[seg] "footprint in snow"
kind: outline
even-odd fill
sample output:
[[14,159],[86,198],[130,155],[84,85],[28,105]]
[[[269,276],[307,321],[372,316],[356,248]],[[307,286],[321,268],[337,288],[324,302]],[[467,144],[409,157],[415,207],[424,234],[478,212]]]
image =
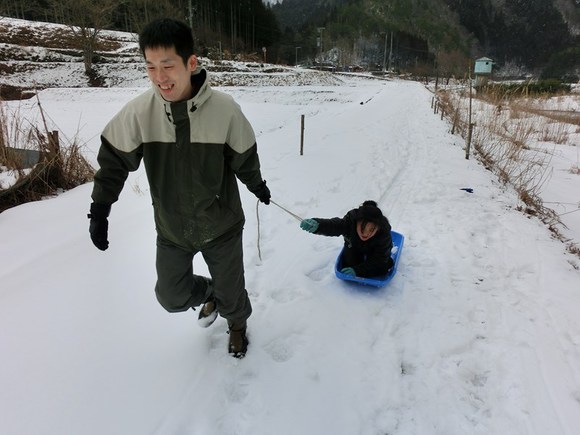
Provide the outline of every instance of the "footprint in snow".
[[307,272],[306,271],[306,276],[313,280],[314,281],[319,282],[326,278],[329,274],[328,270],[327,265],[324,265],[320,267]]
[[256,375],[252,372],[245,372],[247,373],[242,373],[234,380],[230,383],[224,384],[225,395],[229,401],[236,403],[240,403],[249,395],[250,389],[250,385],[252,385],[252,379]]
[[285,303],[290,302],[302,296],[303,296],[303,292],[295,287],[286,286],[284,287],[280,287],[273,290],[270,295],[270,298],[274,301],[278,303]]
[[274,361],[279,362],[285,362],[291,359],[294,355],[294,349],[289,344],[287,340],[283,338],[279,338],[274,340],[265,346],[265,350],[271,357]]

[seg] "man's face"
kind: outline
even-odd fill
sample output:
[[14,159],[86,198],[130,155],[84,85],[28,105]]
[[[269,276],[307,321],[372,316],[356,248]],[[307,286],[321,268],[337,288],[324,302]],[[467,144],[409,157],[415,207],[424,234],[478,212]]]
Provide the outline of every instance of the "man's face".
[[176,52],[174,47],[169,48],[163,47],[157,47],[155,48],[146,48],[144,52],[147,68],[148,77],[155,86],[157,86],[162,96],[166,101],[173,102],[183,101],[192,97],[193,90],[191,83],[191,73],[197,68],[197,59],[193,54],[184,65],[182,58]]

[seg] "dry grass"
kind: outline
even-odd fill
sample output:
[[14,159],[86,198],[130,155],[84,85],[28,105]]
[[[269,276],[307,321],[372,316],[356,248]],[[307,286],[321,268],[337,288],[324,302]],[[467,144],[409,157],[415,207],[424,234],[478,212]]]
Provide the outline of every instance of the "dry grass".
[[[56,28],[52,31],[47,31],[37,32],[30,28],[26,27],[15,27],[0,23],[0,42],[10,44],[25,46],[34,46],[50,48],[62,51],[64,46],[68,50],[73,49],[78,50],[82,50],[82,41],[73,32],[71,28],[64,26]],[[102,37],[97,44],[97,50],[102,51],[113,51],[121,48],[122,44],[118,41]]]
[[568,125],[562,122],[548,122],[543,126],[542,133],[540,139],[546,142],[552,142],[558,144],[567,144],[569,140]]
[[[15,183],[11,187],[4,189],[0,189],[0,212],[23,203],[38,200],[64,190],[68,190],[92,180],[95,171],[81,153],[82,146],[77,137],[62,146],[57,131],[49,131],[45,122],[42,130],[22,117],[18,111],[8,114],[0,100],[0,165],[7,170],[15,171],[17,175]],[[15,150],[16,148],[39,151],[40,160],[29,170],[24,170],[23,162]],[[40,113],[44,120],[44,114],[39,103]]]
[[512,110],[520,111],[540,117],[548,119],[559,123],[572,125],[575,126],[580,126],[580,113],[572,110],[547,110],[538,108],[526,100],[520,101],[516,100],[512,100],[510,106]]
[[[521,202],[518,210],[541,219],[560,240],[567,242],[558,229],[563,225],[557,214],[550,208],[545,206],[540,196],[542,186],[551,176],[551,160],[553,151],[531,147],[535,139],[556,144],[568,144],[570,135],[569,130],[579,123],[576,115],[557,111],[544,111],[527,104],[525,99],[517,96],[497,93],[485,93],[480,100],[473,100],[472,105],[474,109],[471,121],[475,126],[471,139],[471,145],[476,151],[477,158],[505,184],[510,185],[515,189]],[[437,105],[442,108],[452,124],[452,134],[457,132],[467,139],[469,96],[438,91],[436,95]],[[569,243],[567,248],[570,253],[580,256],[580,251],[575,244]],[[571,169],[571,173],[579,173],[578,164]],[[481,104],[483,110],[475,110]]]
[[[33,149],[33,132],[29,129],[22,128],[23,123],[17,110],[12,116],[8,116],[5,107],[0,103],[0,165],[11,171],[18,171],[20,177],[23,175],[23,169],[22,160],[17,154],[14,148],[27,149]],[[10,145],[12,144],[18,144],[18,146]]]
[[517,156],[520,155],[522,150],[529,150],[529,145],[530,139],[535,132],[535,124],[534,119],[527,117],[520,117],[511,119],[498,125],[497,116],[488,122],[484,124],[485,128],[490,128],[492,132],[505,139],[511,144],[512,152],[514,152],[514,159],[517,159]]
[[580,113],[572,110],[547,110],[542,108],[541,101],[547,101],[553,97],[549,95],[537,96],[535,100],[530,100],[525,92],[516,94],[505,91],[500,88],[495,89],[491,88],[477,95],[478,100],[484,101],[497,107],[500,111],[509,109],[511,118],[520,118],[524,116],[523,114],[534,115],[542,118],[546,118],[559,123],[580,126]]

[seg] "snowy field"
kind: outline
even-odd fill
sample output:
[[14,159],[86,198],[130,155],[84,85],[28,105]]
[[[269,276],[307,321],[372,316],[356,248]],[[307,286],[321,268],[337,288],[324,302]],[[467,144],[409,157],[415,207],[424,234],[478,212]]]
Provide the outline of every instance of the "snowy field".
[[[20,206],[0,213],[0,353],[0,433],[8,435],[154,435],[267,435],[578,434],[580,420],[580,263],[541,223],[514,210],[519,200],[474,159],[464,160],[463,140],[448,133],[449,126],[430,109],[431,94],[419,83],[344,79],[342,86],[304,86],[223,88],[238,100],[256,130],[264,175],[275,201],[303,218],[341,216],[367,199],[376,199],[394,227],[406,237],[398,274],[388,287],[373,292],[335,279],[333,265],[342,240],[312,235],[300,230],[298,221],[274,205],[256,207],[256,197],[242,189],[247,221],[244,236],[247,287],[255,310],[248,323],[250,344],[246,358],[238,361],[227,354],[227,323],[221,318],[207,331],[198,327],[194,311],[169,315],[155,301],[155,234],[145,170],[132,173],[110,217],[110,249],[98,252],[89,239],[87,217],[92,183],[47,200]],[[95,163],[101,129],[115,112],[144,89],[51,89],[39,93],[45,111],[66,138],[78,136],[87,143],[86,156]],[[305,114],[305,152],[299,156],[300,114]],[[33,113],[35,100],[9,104],[24,113]],[[198,274],[207,270],[200,256],[194,262]]]
[[[474,142],[496,158],[495,173],[498,167],[502,167],[505,172],[510,174],[511,182],[516,185],[523,182],[529,192],[533,192],[541,198],[544,207],[553,211],[555,219],[548,223],[557,229],[563,240],[573,241],[580,248],[580,182],[580,87],[576,86],[570,94],[549,97],[545,96],[532,98],[515,98],[509,102],[503,101],[499,106],[483,99],[477,99],[473,101]],[[459,104],[462,118],[467,125],[468,116],[469,95],[466,91]]]

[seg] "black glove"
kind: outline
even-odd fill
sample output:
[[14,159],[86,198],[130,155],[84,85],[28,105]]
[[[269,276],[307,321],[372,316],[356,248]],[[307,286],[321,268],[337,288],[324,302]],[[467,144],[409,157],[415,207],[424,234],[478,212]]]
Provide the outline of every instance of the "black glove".
[[108,238],[108,222],[107,218],[109,215],[111,209],[111,205],[95,203],[91,203],[90,212],[87,216],[90,220],[89,230],[91,239],[94,245],[99,249],[103,251],[107,249],[109,245]]
[[263,181],[263,182],[253,189],[251,191],[260,201],[261,202],[267,205],[270,203],[271,194],[269,189],[266,185],[266,181]]

